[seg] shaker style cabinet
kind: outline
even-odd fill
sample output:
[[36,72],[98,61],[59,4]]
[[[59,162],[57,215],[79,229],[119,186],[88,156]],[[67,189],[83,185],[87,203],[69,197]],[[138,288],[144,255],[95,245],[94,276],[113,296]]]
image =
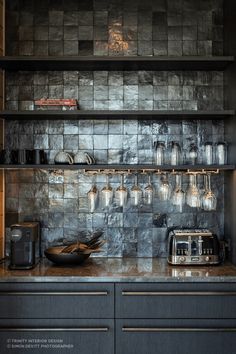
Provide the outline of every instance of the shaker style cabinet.
[[143,354],[147,353],[152,354],[187,354],[191,353],[196,354],[230,354],[232,349],[236,344],[236,286],[227,284],[203,284],[199,283],[191,284],[137,284],[125,283],[127,284],[116,284],[116,332],[117,354],[127,353],[132,354]]
[[20,284],[1,284],[0,289],[0,338],[1,354],[11,353],[15,350],[29,350],[31,347],[32,353],[42,353],[54,351],[59,351],[60,353],[85,354],[97,353],[98,354],[114,354],[114,284],[71,284],[67,283],[59,284],[38,283],[26,284],[18,283]]

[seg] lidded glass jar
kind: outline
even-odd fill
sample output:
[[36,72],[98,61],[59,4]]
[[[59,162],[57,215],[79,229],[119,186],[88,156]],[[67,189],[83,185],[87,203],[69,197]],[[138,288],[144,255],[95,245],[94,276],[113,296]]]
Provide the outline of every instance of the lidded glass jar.
[[215,156],[216,164],[221,165],[227,164],[227,144],[224,142],[218,142],[217,144],[216,142],[216,147]]
[[204,146],[204,163],[207,165],[212,165],[213,163],[213,144],[210,142],[206,142]]
[[180,165],[181,155],[181,150],[180,146],[178,142],[173,141],[171,144],[170,160],[170,164],[174,166],[178,165],[179,163]]

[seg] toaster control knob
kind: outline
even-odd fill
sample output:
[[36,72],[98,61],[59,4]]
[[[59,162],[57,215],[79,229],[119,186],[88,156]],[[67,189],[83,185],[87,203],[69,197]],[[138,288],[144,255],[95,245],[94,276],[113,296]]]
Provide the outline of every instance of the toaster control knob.
[[186,258],[183,256],[182,255],[179,259],[180,262],[183,263],[185,262]]
[[207,255],[205,258],[205,262],[206,260],[208,262],[210,259],[209,255],[208,257]]

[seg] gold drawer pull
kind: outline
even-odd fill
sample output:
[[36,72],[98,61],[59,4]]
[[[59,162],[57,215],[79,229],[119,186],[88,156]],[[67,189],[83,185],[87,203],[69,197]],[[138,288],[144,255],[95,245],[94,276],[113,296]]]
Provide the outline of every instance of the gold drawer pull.
[[6,328],[2,327],[4,328],[0,328],[0,332],[60,332],[64,331],[68,332],[72,331],[81,332],[108,332],[110,328],[106,327],[97,327],[99,328],[93,327],[82,327],[62,328],[26,328],[16,327]]
[[236,328],[175,328],[155,327],[130,327],[123,327],[122,330],[124,332],[236,332]]
[[108,291],[81,291],[75,292],[77,291],[69,292],[49,291],[43,292],[38,292],[32,291],[34,292],[28,291],[21,291],[17,292],[11,291],[13,292],[0,292],[0,296],[46,296],[106,296],[108,295]]
[[212,291],[206,292],[208,291],[200,292],[191,292],[185,291],[187,292],[180,291],[182,292],[160,291],[122,291],[122,296],[236,296],[236,292],[227,292],[223,291],[223,292],[216,291]]

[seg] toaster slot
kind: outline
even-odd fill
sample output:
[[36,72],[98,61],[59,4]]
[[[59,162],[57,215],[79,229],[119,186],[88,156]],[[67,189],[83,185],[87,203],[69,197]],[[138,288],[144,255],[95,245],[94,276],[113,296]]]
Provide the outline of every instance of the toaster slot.
[[178,242],[177,245],[177,255],[180,256],[184,255],[188,255],[188,242]]

